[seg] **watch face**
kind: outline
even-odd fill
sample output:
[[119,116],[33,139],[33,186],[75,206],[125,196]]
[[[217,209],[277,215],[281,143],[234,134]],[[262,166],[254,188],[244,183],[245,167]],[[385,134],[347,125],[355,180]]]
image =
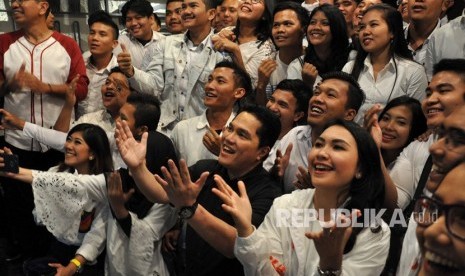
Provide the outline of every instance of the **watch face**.
[[193,214],[193,212],[192,207],[183,207],[180,211],[179,216],[184,219],[190,218]]

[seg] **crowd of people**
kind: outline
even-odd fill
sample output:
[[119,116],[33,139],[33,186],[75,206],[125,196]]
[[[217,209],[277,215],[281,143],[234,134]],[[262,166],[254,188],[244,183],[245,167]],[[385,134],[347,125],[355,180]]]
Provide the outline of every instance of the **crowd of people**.
[[148,0],[129,0],[121,7],[121,29],[105,10],[88,15],[88,50],[82,54],[75,40],[54,30],[54,18],[49,0],[11,0],[11,15],[20,30],[0,35],[0,108],[2,136],[0,151],[0,214],[2,233],[8,243],[2,262],[22,262],[23,275],[302,275],[465,275],[465,266],[465,106],[465,15],[463,0],[329,0],[281,1],[247,0],[166,0],[165,34],[160,32],[162,24]]

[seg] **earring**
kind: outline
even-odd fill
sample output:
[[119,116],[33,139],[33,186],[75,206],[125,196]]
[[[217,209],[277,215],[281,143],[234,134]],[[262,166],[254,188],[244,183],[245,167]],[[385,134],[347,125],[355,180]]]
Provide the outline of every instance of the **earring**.
[[357,179],[361,179],[362,175],[360,172],[358,172],[355,174],[355,178]]

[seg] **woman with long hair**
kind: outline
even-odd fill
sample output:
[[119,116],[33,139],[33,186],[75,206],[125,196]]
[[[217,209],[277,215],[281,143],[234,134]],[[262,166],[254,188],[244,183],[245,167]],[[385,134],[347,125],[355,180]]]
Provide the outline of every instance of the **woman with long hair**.
[[402,27],[402,18],[399,12],[389,5],[383,4],[378,4],[370,7],[366,10],[359,25],[359,40],[361,47],[354,61],[350,61],[344,66],[343,71],[350,73],[357,79],[360,85],[366,94],[366,100],[360,109],[355,120],[358,124],[362,125],[365,112],[375,104],[378,103],[384,106],[387,103],[392,99],[405,95],[415,98],[420,101],[424,98],[427,85],[427,80],[425,69],[419,64],[413,61],[411,52],[409,51]]
[[[35,208],[33,212],[37,223],[44,225],[47,229],[57,239],[52,244],[46,257],[27,261],[23,266],[28,273],[37,272],[45,273],[48,269],[55,270],[51,267],[47,268],[47,263],[55,263],[68,264],[81,244],[86,233],[90,231],[94,218],[102,215],[103,204],[93,201],[82,201],[79,212],[71,213],[67,207],[70,202],[76,203],[79,199],[76,192],[64,193],[59,189],[53,189],[64,184],[56,178],[46,179],[50,185],[40,181],[34,181],[37,171],[21,168],[18,174],[7,173],[6,176],[32,184]],[[54,172],[66,175],[96,175],[113,171],[113,163],[108,139],[104,130],[96,125],[84,123],[74,126],[68,133],[64,148],[64,161],[57,166],[51,168],[48,172]],[[6,154],[11,154],[10,150],[5,148]],[[46,190],[44,186],[51,186]]]
[[346,23],[343,15],[339,9],[332,5],[324,4],[313,10],[310,16],[310,22],[307,28],[307,34],[308,46],[305,51],[305,55],[296,59],[289,64],[287,75],[287,79],[302,79],[308,87],[313,87],[317,82],[318,76],[328,72],[336,71],[340,71],[348,60],[349,48],[349,39],[347,33]]
[[[365,115],[364,125],[369,131],[377,120],[379,126],[379,130],[376,135],[375,132],[371,132],[375,141],[380,149],[383,160],[388,169],[392,168],[397,158],[404,148],[427,130],[426,119],[421,108],[421,103],[416,99],[406,96],[401,96],[390,101],[383,110],[379,104],[372,107]],[[381,111],[378,117],[377,114]]]
[[328,124],[308,154],[308,168],[314,189],[298,190],[276,199],[261,226],[256,230],[251,223],[251,210],[243,182],[239,182],[240,195],[236,194],[221,178],[216,177],[218,188],[213,191],[224,201],[223,208],[233,216],[238,235],[235,244],[235,255],[241,262],[247,275],[319,275],[369,275],[379,275],[385,265],[390,235],[389,229],[383,221],[370,219],[367,211],[376,213],[382,207],[384,196],[384,187],[379,154],[375,143],[368,132],[352,122],[338,120]]
[[271,14],[266,5],[264,0],[240,0],[239,5],[238,20],[236,26],[231,28],[225,28],[213,37],[212,41],[216,50],[230,53],[234,62],[246,70],[251,77],[253,86],[256,86],[258,79],[258,68],[263,60],[269,58],[274,54],[275,50],[271,37],[271,29],[272,19]]

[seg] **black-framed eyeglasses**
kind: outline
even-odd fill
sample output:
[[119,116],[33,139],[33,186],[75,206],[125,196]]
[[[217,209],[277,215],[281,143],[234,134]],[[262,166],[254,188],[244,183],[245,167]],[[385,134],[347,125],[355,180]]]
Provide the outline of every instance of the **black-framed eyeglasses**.
[[449,205],[444,204],[437,200],[433,198],[425,196],[421,196],[416,202],[415,205],[413,215],[415,221],[421,226],[425,227],[429,226],[439,219],[441,215],[445,215],[445,219],[446,227],[449,233],[456,238],[460,240],[465,241],[465,206],[457,204]]

